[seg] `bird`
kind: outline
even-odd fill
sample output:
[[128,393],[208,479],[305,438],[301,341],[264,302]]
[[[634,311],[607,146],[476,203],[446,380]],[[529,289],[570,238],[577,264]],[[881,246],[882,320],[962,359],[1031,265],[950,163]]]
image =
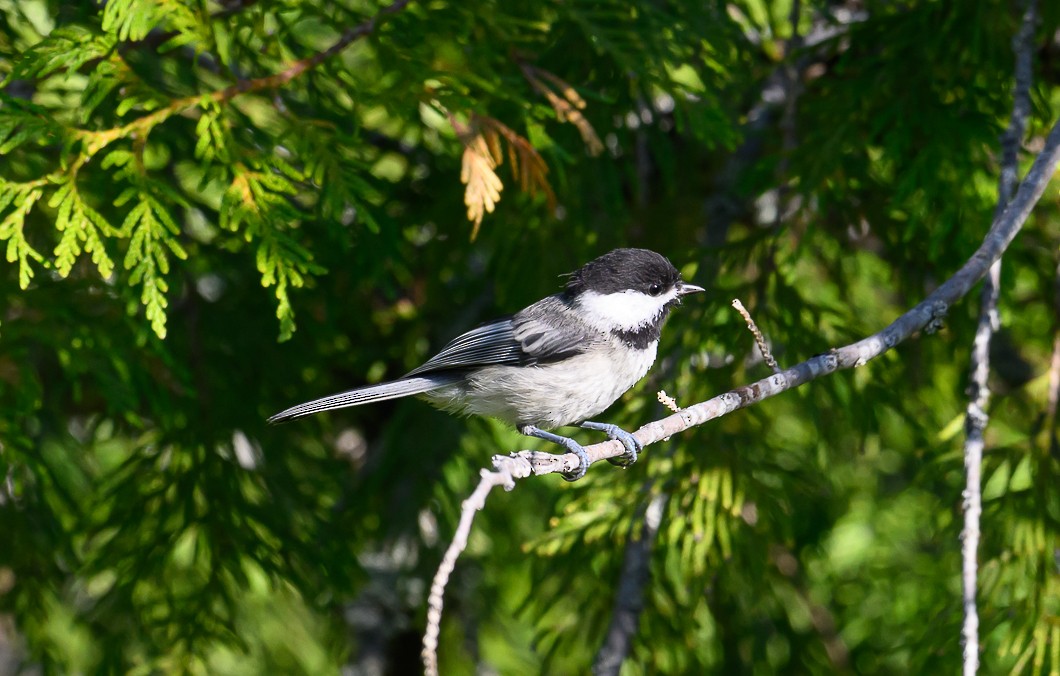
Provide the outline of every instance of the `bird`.
[[512,315],[487,322],[453,339],[435,355],[397,380],[360,387],[292,406],[268,418],[268,423],[282,423],[320,412],[415,395],[451,413],[492,417],[514,426],[521,434],[555,443],[579,457],[579,466],[562,477],[572,482],[584,476],[591,462],[584,447],[575,440],[550,431],[560,427],[573,426],[599,431],[622,443],[626,453],[614,463],[628,465],[636,461],[641,445],[635,437],[616,424],[592,421],[645,376],[654,363],[664,320],[684,296],[705,290],[684,280],[668,258],[649,249],[619,248],[601,255],[570,274],[562,291],[546,297]]

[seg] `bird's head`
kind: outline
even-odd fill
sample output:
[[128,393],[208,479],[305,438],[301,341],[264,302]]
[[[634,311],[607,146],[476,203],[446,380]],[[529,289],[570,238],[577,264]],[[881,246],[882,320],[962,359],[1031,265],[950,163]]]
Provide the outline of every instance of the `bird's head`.
[[657,330],[671,308],[678,304],[683,296],[704,290],[703,288],[683,281],[679,272],[664,256],[646,249],[620,248],[598,257],[570,275],[564,294],[565,298],[580,310],[589,323],[604,331],[634,332],[649,327]]

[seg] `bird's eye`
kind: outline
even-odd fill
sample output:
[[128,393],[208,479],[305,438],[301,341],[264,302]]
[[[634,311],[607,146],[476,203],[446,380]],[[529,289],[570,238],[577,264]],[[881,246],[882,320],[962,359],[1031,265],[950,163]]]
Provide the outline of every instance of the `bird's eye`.
[[648,293],[652,296],[656,296],[660,295],[663,291],[662,285],[657,283],[652,283],[648,289]]

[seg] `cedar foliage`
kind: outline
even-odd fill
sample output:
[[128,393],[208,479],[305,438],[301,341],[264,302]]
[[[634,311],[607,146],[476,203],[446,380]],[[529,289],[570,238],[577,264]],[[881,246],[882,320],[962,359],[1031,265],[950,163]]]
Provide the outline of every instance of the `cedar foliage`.
[[[491,421],[455,421],[418,402],[390,402],[268,429],[263,419],[288,404],[404,373],[455,333],[555,291],[558,275],[617,245],[661,250],[708,291],[671,318],[655,370],[606,417],[631,429],[663,412],[652,394],[662,387],[686,405],[765,374],[730,298],[748,305],[784,363],[872,333],[954,271],[983,237],[996,201],[998,138],[1011,109],[1013,7],[1007,2],[798,3],[795,41],[789,3],[580,0],[480,3],[128,0],[93,3],[11,0],[0,17],[0,300],[0,642],[15,641],[18,662],[61,672],[325,673],[380,657],[395,673],[409,667],[422,626],[425,589],[460,506],[489,454],[526,447],[528,441]],[[442,672],[585,672],[606,629],[623,554],[653,498],[665,508],[628,673],[954,672],[960,659],[959,550],[963,395],[976,303],[953,307],[944,332],[906,345],[854,373],[841,373],[655,447],[627,472],[597,466],[577,485],[538,479],[490,502],[448,592]],[[1057,329],[1057,206],[1046,198],[1006,257],[985,476],[980,602],[984,673],[1044,673],[1060,669],[1060,462],[1047,373]],[[1057,7],[1041,2],[1030,148],[1059,110]]]

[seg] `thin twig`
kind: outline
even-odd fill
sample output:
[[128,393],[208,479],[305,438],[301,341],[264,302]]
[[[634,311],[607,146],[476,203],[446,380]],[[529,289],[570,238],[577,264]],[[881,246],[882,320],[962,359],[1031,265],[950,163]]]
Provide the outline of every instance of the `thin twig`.
[[484,508],[486,497],[495,486],[503,486],[508,490],[514,488],[515,480],[529,475],[529,465],[517,463],[506,463],[496,471],[492,472],[484,469],[480,473],[480,482],[469,498],[462,503],[461,516],[453,540],[447,549],[433,579],[428,598],[427,625],[421,654],[426,676],[438,676],[437,649],[441,618],[444,602],[444,591],[460,553],[465,549],[475,513]]
[[767,342],[751,316],[739,299],[734,299],[731,304],[741,315],[744,319],[753,335],[759,350],[765,362],[772,370],[775,374],[779,374],[781,370],[769,349]]
[[[1007,209],[995,219],[981,246],[959,270],[918,305],[903,314],[883,330],[857,342],[814,357],[772,376],[733,390],[641,427],[633,434],[644,447],[676,434],[839,370],[862,366],[920,331],[931,332],[938,329],[948,309],[967,294],[1012,242],[1042,194],[1060,162],[1060,122],[1056,122],[1048,135],[1042,149]],[[555,473],[570,473],[580,466],[580,460],[576,454],[552,454],[539,451],[522,451],[506,456],[493,456],[494,472],[483,471],[483,479],[465,505],[458,530],[432,585],[428,625],[424,640],[423,657],[426,670],[437,666],[436,652],[444,586],[463,547],[475,513],[493,486],[503,485],[509,490],[517,478]],[[591,463],[624,455],[626,451],[620,442],[611,440],[584,447]]]
[[[991,394],[988,381],[990,366],[990,344],[994,333],[999,329],[1000,319],[997,306],[1000,282],[1001,258],[991,265],[983,283],[980,300],[980,313],[972,350],[969,401],[966,413],[964,455],[966,486],[963,494],[964,522],[962,530],[962,596],[963,616],[962,631],[964,676],[975,676],[979,666],[979,624],[976,595],[977,585],[977,553],[980,536],[981,496],[981,468],[984,445],[984,432],[989,420],[988,408]],[[1036,20],[1036,0],[1027,0],[1020,28],[1012,42],[1016,60],[1014,78],[1015,84],[1010,122],[1001,139],[1002,152],[996,217],[1003,213],[1016,189],[1018,178],[1018,152],[1030,112],[1030,90],[1032,74],[1032,42]]]

